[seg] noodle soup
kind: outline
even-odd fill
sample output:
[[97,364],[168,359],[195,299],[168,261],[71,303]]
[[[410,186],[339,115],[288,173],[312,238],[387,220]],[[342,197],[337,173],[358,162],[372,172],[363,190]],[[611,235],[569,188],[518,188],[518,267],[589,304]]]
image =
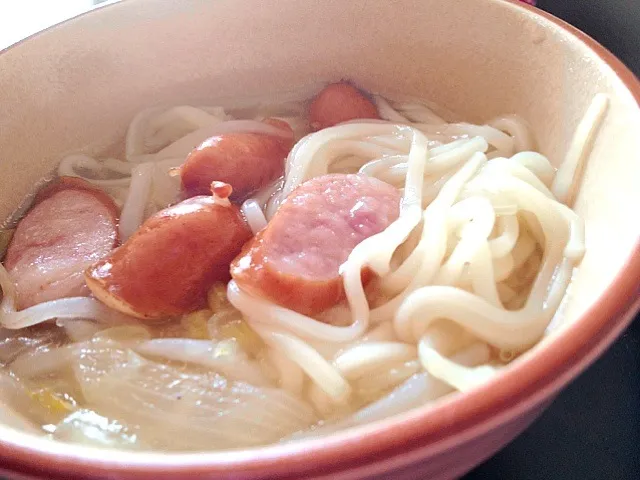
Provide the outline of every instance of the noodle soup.
[[571,210],[590,143],[607,111],[607,97],[597,96],[580,124],[564,161],[557,171],[537,149],[528,123],[513,114],[495,118],[481,125],[447,122],[448,116],[418,100],[397,99],[360,90],[345,81],[327,86],[313,98],[233,109],[184,105],[144,110],[133,119],[125,136],[123,158],[95,158],[80,154],[61,159],[55,178],[37,191],[29,206],[7,221],[3,234],[6,252],[0,272],[3,294],[0,318],[3,403],[14,413],[12,423],[58,440],[116,448],[173,451],[239,448],[297,439],[384,418],[482,384],[543,338],[585,250],[583,221]]

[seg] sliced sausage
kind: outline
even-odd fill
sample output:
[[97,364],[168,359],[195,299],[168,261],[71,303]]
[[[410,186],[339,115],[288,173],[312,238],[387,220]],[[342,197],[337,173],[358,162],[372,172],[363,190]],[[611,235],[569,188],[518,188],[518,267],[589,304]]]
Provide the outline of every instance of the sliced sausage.
[[[96,297],[107,305],[124,313],[145,319],[156,319],[180,315],[204,307],[208,289],[216,282],[229,280],[229,264],[252,235],[238,208],[227,200],[214,196],[198,196],[186,200],[159,212],[145,221],[142,225],[124,244],[105,259],[90,267],[86,272],[87,284]],[[214,188],[216,192],[226,191],[218,182]]]
[[346,261],[353,248],[365,239],[383,230],[399,216],[400,193],[397,189],[377,179],[358,174],[333,174],[315,178],[306,182],[293,191],[282,204],[267,226],[243,248],[243,252],[231,264],[232,277],[242,289],[304,314],[314,315],[340,302],[344,297],[343,283],[339,273],[340,265]]
[[230,133],[209,138],[191,152],[180,169],[182,188],[186,197],[198,195],[207,195],[212,181],[220,181],[230,184],[233,188],[232,200],[243,199],[255,191],[270,184],[284,173],[284,161],[293,145],[293,131],[287,122],[275,119],[267,119],[263,122],[284,130],[285,135],[280,136],[257,133]]
[[310,106],[309,113],[311,127],[316,130],[327,128],[346,121],[358,119],[380,119],[376,105],[371,101],[359,90],[350,84],[345,82],[329,84],[315,97]]
[[84,282],[83,272],[90,265],[107,256],[118,243],[118,210],[112,199],[105,193],[81,179],[69,177],[62,177],[42,189],[35,197],[34,205],[18,225],[7,251],[5,265],[16,285],[18,308],[25,308],[40,303],[61,298],[86,295],[90,293]]

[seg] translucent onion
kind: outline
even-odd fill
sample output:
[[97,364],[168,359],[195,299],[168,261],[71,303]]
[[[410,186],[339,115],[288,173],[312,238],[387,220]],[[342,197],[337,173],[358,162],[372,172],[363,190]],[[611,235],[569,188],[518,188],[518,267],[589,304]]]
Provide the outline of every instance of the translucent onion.
[[20,431],[35,434],[42,434],[43,432],[30,420],[24,415],[18,411],[16,407],[21,404],[29,403],[29,400],[22,387],[12,377],[0,372],[0,423]]
[[206,450],[253,446],[274,442],[287,435],[308,427],[316,420],[309,406],[280,389],[255,387],[241,382],[233,382],[218,374],[198,374],[188,373],[169,366],[144,359],[130,350],[122,348],[111,342],[94,343],[91,348],[84,349],[74,368],[85,398],[92,409],[101,415],[135,428],[141,441],[153,448],[168,450]]
[[102,416],[93,411],[85,409],[80,409],[65,417],[56,427],[51,437],[56,440],[96,446],[106,448],[115,448],[138,449],[145,448],[134,431],[116,420],[112,420]]
[[226,340],[218,342],[180,338],[168,338],[166,339],[154,339],[137,344],[133,347],[135,351],[143,355],[196,364],[210,368],[214,371],[219,373],[232,380],[245,382],[258,386],[271,385],[267,378],[256,363],[251,361],[238,347],[237,343],[233,340]]

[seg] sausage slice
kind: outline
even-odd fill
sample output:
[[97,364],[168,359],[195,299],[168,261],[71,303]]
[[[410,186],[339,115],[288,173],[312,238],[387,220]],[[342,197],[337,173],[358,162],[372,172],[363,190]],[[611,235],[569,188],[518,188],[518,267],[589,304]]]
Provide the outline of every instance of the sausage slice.
[[380,119],[376,105],[366,97],[360,90],[348,83],[342,82],[328,85],[315,97],[310,106],[309,113],[311,126],[314,130],[318,130],[336,125],[346,121],[358,119]]
[[211,181],[219,181],[227,183],[233,187],[232,200],[242,200],[255,191],[270,184],[284,173],[284,161],[293,145],[293,132],[288,123],[275,119],[267,119],[263,122],[283,130],[284,136],[269,135],[260,133],[232,133],[220,135],[209,138],[191,152],[180,169],[182,187],[185,197],[209,194]]
[[26,308],[36,304],[61,298],[90,295],[85,283],[83,273],[87,267],[107,256],[118,243],[118,208],[107,194],[81,179],[70,177],[62,177],[37,192],[33,207],[19,223],[7,251],[4,264],[16,284],[18,308]]
[[333,174],[314,178],[302,184],[289,195],[266,227],[243,248],[243,252],[231,264],[231,275],[242,289],[304,314],[314,315],[340,302],[344,297],[344,287],[338,270],[355,246],[365,239],[382,231],[399,216],[400,193],[397,189],[377,179],[359,174]]
[[[186,200],[159,212],[151,217],[119,248],[109,256],[89,268],[85,273],[87,284],[95,296],[105,304],[126,314],[145,319],[156,319],[180,315],[206,306],[206,292],[216,282],[229,280],[229,264],[241,249],[242,245],[251,237],[251,233],[238,208],[227,200],[216,196],[198,196]],[[215,181],[214,192],[229,191],[223,184]]]

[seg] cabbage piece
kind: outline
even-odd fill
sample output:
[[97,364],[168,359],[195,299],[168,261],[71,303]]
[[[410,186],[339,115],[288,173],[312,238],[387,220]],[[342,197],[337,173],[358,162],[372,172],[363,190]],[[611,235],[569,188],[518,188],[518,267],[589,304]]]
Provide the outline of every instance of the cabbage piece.
[[0,372],[0,423],[18,430],[25,431],[32,433],[42,433],[36,424],[30,420],[23,410],[18,408],[29,404],[30,402],[27,392],[15,379],[10,376]]
[[139,441],[137,434],[128,427],[114,420],[109,419],[100,415],[93,411],[85,409],[81,409],[74,412],[66,417],[56,426],[51,438],[56,440],[110,448],[115,448],[140,449],[146,446]]
[[164,338],[151,340],[134,345],[133,349],[144,356],[157,357],[169,360],[194,364],[206,367],[224,376],[229,380],[242,381],[257,386],[269,386],[271,380],[266,377],[258,364],[251,360],[247,356],[239,347],[235,340],[225,340],[218,342],[179,338]]
[[10,330],[0,328],[0,365],[7,365],[20,356],[35,351],[46,348],[55,348],[65,342],[64,334],[61,330],[50,325],[39,325],[19,330]]
[[242,382],[231,381],[216,373],[196,373],[148,360],[112,341],[96,341],[84,348],[74,368],[88,407],[105,417],[118,420],[136,431],[141,441],[151,448],[169,450],[205,450],[253,446],[275,442],[292,433],[308,427],[315,422],[315,416],[310,406],[280,389],[256,387]]
[[194,339],[207,340],[211,338],[208,326],[208,321],[214,313],[210,310],[206,309],[201,309],[183,316],[180,323],[184,328],[186,337]]

